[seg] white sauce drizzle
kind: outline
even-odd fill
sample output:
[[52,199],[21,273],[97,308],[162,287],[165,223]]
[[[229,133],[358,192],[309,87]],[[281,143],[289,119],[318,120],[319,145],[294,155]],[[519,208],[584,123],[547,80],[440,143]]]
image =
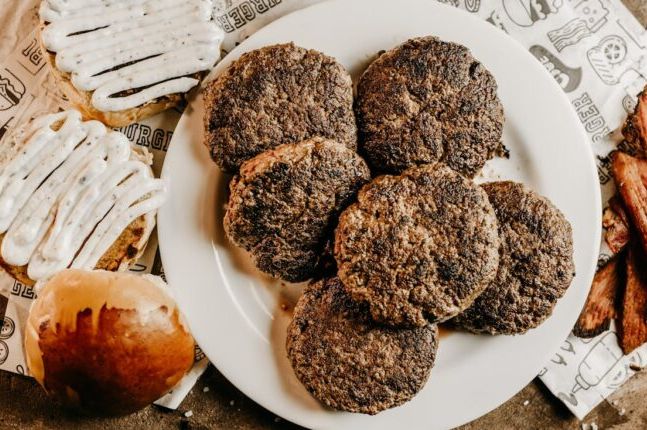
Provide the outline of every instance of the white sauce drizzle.
[[[166,193],[166,183],[152,176],[149,166],[136,157],[125,135],[108,129],[98,121],[83,121],[80,112],[71,110],[37,118],[11,136],[6,137],[0,146],[0,232],[5,234],[0,251],[4,260],[11,265],[19,266],[28,265],[28,276],[35,280],[46,278],[65,268],[93,269],[103,255],[130,223],[140,216],[155,212],[163,203]],[[56,131],[51,126],[62,123]]]
[[[92,106],[101,111],[118,111],[136,107],[162,96],[187,92],[197,84],[199,80],[187,76],[210,69],[220,57],[220,46],[225,34],[212,19],[212,0],[43,0],[40,11],[41,19],[48,23],[43,31],[42,38],[46,49],[56,54],[56,67],[60,70],[71,74],[71,82],[79,90],[92,92]],[[116,97],[119,92],[138,89],[134,94]]]

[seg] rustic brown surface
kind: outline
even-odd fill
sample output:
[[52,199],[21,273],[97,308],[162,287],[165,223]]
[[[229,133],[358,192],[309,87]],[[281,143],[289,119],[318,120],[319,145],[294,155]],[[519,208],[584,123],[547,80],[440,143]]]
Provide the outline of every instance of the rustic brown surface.
[[[53,407],[45,398],[43,393],[32,380],[0,371],[0,429],[59,429],[74,428],[79,430],[120,429],[207,429],[216,428],[239,429],[294,429],[299,428],[275,416],[248,399],[211,366],[184,402],[180,410],[171,412],[151,406],[136,414],[120,419],[100,419],[80,418]],[[489,414],[461,428],[461,430],[504,429],[553,429],[574,430],[582,428],[582,424],[538,381],[533,381],[512,399]],[[629,430],[647,428],[647,410],[644,399],[647,395],[647,371],[636,375],[586,417],[584,424],[596,423],[599,429]],[[637,15],[643,24],[647,24],[647,3],[643,0],[622,0]],[[183,413],[190,410],[194,413],[192,417],[184,418]]]

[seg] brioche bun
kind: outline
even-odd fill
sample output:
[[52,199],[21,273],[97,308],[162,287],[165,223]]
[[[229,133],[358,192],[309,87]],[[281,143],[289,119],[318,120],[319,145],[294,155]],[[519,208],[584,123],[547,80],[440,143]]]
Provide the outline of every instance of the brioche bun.
[[194,341],[174,301],[165,291],[162,279],[149,275],[141,276],[125,273],[102,271],[86,271],[69,269],[58,273],[44,284],[30,310],[25,337],[26,360],[30,372],[52,398],[66,406],[96,415],[121,415],[131,413],[155,401],[176,385],[194,363]]

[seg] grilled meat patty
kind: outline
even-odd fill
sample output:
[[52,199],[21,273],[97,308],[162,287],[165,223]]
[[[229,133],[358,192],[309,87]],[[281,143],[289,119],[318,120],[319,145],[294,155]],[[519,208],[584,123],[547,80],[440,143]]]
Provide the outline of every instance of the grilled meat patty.
[[423,37],[410,40],[378,57],[363,74],[358,82],[357,113],[360,136],[360,149],[372,168],[389,173],[399,173],[410,166],[440,161],[469,177],[475,176],[499,147],[504,121],[503,108],[498,98],[496,81],[487,69],[473,57],[466,47],[432,37]]
[[428,324],[418,328],[398,329],[379,325],[372,321],[366,305],[357,303],[350,299],[337,278],[328,278],[308,286],[296,306],[293,320],[288,328],[287,343],[288,356],[297,377],[314,397],[332,408],[352,412],[375,414],[385,409],[397,406],[411,399],[422,389],[428,378],[435,359],[438,334],[436,326]]
[[550,316],[558,299],[562,297],[571,283],[575,270],[573,258],[573,243],[571,226],[562,213],[548,200],[518,183],[506,181],[489,183],[482,186],[497,214],[501,243],[499,268],[495,279],[467,310],[453,320],[457,325],[476,333],[503,334],[519,334],[538,326]]
[[368,167],[362,158],[344,145],[320,138],[315,138],[296,144],[287,144],[265,152],[244,163],[239,174],[231,182],[228,206],[224,221],[226,234],[232,242],[250,252],[257,267],[264,272],[291,282],[304,281],[313,275],[336,224],[337,216],[356,194],[358,189],[371,178]]
[[442,322],[465,310],[493,279],[497,269],[499,240],[495,213],[484,191],[475,184],[441,163],[411,167],[399,176],[381,176],[362,188],[357,201],[341,214],[335,237],[335,257],[339,270],[339,277],[354,300],[368,303],[374,320],[393,325],[409,325],[422,326],[429,322]]
[[243,55],[215,80],[207,84],[204,94],[206,110],[204,119],[206,142],[213,159],[227,173],[236,173],[243,162],[268,149],[287,143],[295,143],[317,136],[331,139],[341,143],[352,149],[356,149],[357,135],[353,106],[353,94],[351,77],[341,64],[334,59],[314,50],[306,50],[291,43],[265,47]]

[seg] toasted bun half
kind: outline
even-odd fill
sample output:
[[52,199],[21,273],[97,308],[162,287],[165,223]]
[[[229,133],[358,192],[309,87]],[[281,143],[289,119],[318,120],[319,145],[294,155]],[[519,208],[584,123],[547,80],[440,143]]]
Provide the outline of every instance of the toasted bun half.
[[195,343],[174,301],[167,293],[163,282],[159,277],[102,271],[70,270],[61,271],[44,284],[30,310],[25,337],[26,361],[30,372],[52,398],[66,406],[97,415],[121,415],[133,412],[158,399],[176,385],[193,364]]
[[[156,209],[153,209],[135,218],[123,229],[112,243],[103,253],[93,267],[83,267],[112,271],[125,271],[135,262],[139,259],[144,252],[150,236],[156,225]],[[0,251],[0,267],[21,283],[34,286],[35,282],[28,274],[28,264],[22,265],[11,264],[7,260],[12,261]],[[152,156],[144,149],[130,144],[129,155],[130,162],[142,162],[149,177],[153,179],[154,175],[151,166]],[[8,143],[3,141],[3,148],[21,145],[20,136],[35,122],[41,118],[35,118],[29,122],[17,127],[7,138],[13,141]],[[53,130],[58,131],[64,126],[65,120],[59,120],[50,126]],[[6,232],[0,234],[0,250],[5,239]],[[151,192],[142,196],[138,201],[139,202],[152,196]],[[66,162],[74,155],[68,154]],[[44,181],[37,189],[45,185]],[[25,205],[19,210],[25,210]],[[82,114],[76,113],[80,118]],[[88,241],[89,236],[84,239]]]
[[82,113],[85,119],[93,119],[101,121],[106,125],[113,128],[123,127],[134,123],[180,105],[184,99],[184,94],[172,94],[155,99],[143,105],[137,107],[119,111],[107,112],[100,111],[92,106],[92,92],[78,90],[72,83],[70,79],[70,75],[57,69],[55,61],[56,55],[45,48],[42,39],[41,34],[46,25],[42,21],[38,33],[38,39],[40,44],[41,50],[45,55],[50,70],[54,77],[60,89],[69,100],[72,105]]

